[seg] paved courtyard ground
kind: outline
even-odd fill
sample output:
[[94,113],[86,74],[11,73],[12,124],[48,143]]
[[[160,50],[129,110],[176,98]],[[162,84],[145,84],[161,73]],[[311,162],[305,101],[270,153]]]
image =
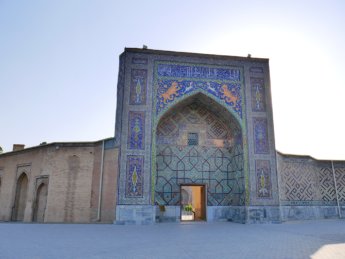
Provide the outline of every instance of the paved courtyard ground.
[[129,258],[205,258],[209,259],[220,258],[265,258],[345,258],[345,220],[323,220],[321,221],[308,221],[279,224],[247,225],[226,222],[218,223],[166,223],[144,226],[129,226],[94,224],[34,224],[12,223],[0,223],[0,258]]

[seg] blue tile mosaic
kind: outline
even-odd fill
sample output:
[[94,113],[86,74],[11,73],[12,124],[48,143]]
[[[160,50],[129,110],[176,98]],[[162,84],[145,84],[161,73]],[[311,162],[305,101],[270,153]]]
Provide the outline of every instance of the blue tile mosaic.
[[223,102],[227,106],[234,110],[238,117],[242,119],[242,88],[241,69],[233,67],[220,67],[192,64],[166,63],[160,62],[156,65],[157,88],[156,105],[156,114],[158,114],[164,110],[170,105],[185,95],[191,94],[196,91],[201,91],[207,94],[215,97]]
[[147,70],[145,69],[132,69],[131,72],[130,96],[130,102],[128,102],[132,105],[142,105],[146,104],[147,86]]
[[137,111],[130,111],[129,114],[128,141],[127,140],[128,149],[144,149],[145,127],[145,112]]
[[237,81],[241,81],[241,73],[240,69],[236,68],[211,67],[208,66],[192,65],[170,64],[164,63],[160,63],[162,64],[158,64],[157,71],[158,76],[161,77],[187,78],[196,79],[222,80]]
[[126,183],[125,196],[128,198],[135,198],[142,197],[143,195],[143,179],[144,157],[142,156],[131,155],[127,155],[127,160],[126,179]]
[[[201,102],[194,102],[176,110],[162,120],[157,127],[156,150],[157,151],[155,189],[155,203],[161,205],[180,205],[180,184],[184,183],[207,184],[207,202],[209,206],[213,206],[244,205],[244,198],[243,147],[241,142],[242,136],[240,129],[234,125],[237,125],[235,121],[222,122],[216,113],[209,111]],[[197,145],[190,145],[189,137],[191,133],[198,136],[198,141]]]
[[252,78],[250,79],[251,85],[252,112],[263,112],[266,110],[265,93],[264,80],[261,78]]
[[227,105],[232,107],[240,117],[242,116],[241,103],[242,103],[241,96],[241,84],[237,83],[227,83],[229,84],[214,82],[193,81],[187,80],[180,81],[170,80],[161,80],[158,82],[157,97],[157,113],[164,109],[168,104],[172,102],[177,98],[190,93],[198,89],[206,91],[210,94],[222,100],[224,100]]
[[255,163],[256,178],[257,186],[257,197],[260,198],[272,198],[272,191],[271,174],[270,161],[268,160],[256,160]]
[[267,131],[267,119],[265,118],[253,118],[254,136],[254,152],[257,154],[268,154],[269,152],[268,132]]

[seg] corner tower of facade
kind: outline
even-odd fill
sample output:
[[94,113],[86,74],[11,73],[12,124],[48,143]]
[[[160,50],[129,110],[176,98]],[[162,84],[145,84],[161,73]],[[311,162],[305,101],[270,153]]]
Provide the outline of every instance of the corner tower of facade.
[[277,173],[268,60],[262,59],[187,53],[130,48],[125,50],[120,56],[119,76],[118,81],[115,138],[120,151],[118,189],[116,212],[116,224],[148,224],[158,221],[178,221],[182,219],[185,210],[193,202],[189,196],[195,190],[199,190],[200,206],[193,206],[194,216],[207,221],[225,220],[244,223],[280,221]]

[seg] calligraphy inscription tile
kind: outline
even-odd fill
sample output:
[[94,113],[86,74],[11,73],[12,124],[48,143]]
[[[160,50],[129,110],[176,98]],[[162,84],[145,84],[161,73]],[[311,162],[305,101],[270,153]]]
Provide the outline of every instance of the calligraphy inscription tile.
[[196,91],[202,91],[207,95],[215,97],[226,104],[224,105],[231,107],[240,118],[242,118],[242,96],[241,92],[242,86],[242,81],[241,70],[236,67],[224,67],[200,65],[196,64],[164,63],[158,63],[156,69],[157,85],[156,108],[156,113],[158,114],[167,109],[168,106],[174,103],[179,99],[186,95],[189,95]]

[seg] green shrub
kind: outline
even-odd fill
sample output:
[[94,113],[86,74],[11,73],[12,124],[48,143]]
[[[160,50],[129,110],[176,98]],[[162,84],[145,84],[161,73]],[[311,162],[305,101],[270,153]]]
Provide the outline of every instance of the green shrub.
[[184,210],[187,212],[192,212],[193,210],[193,208],[191,204],[188,204],[184,206]]

